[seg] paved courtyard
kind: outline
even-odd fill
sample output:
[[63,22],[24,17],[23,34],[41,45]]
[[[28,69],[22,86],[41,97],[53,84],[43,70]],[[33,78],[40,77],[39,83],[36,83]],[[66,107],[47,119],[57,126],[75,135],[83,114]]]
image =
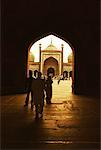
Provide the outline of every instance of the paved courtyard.
[[53,85],[53,91],[52,104],[47,106],[45,102],[44,111],[44,115],[42,119],[36,120],[35,119],[35,115],[34,110],[32,111],[30,107],[30,102],[28,108],[23,107],[26,95],[26,94],[3,96],[2,95],[0,103],[1,109],[1,146],[3,150],[14,150],[18,149],[23,150],[32,150],[36,149],[45,150],[51,150],[49,149],[55,150],[59,149],[60,150],[67,150],[74,149],[85,150],[83,149],[93,150],[100,149],[99,146],[100,142],[99,137],[100,139],[100,126],[99,122],[100,118],[100,105],[99,100],[91,97],[89,97],[74,95],[71,92],[71,81],[67,80],[65,82],[61,80],[59,85],[57,84],[57,80],[54,80]]
[[53,86],[52,84],[53,88],[53,94],[52,98],[53,102],[58,102],[56,103],[63,102],[61,101],[68,99],[66,98],[72,95],[72,86],[71,88],[72,84],[72,80],[68,80],[70,79],[66,80],[60,80],[60,82],[58,85],[58,80],[53,80]]

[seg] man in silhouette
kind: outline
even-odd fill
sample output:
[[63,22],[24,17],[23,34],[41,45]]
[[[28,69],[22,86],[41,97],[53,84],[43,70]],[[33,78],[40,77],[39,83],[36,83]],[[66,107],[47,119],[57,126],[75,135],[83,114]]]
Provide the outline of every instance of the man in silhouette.
[[45,83],[46,97],[46,102],[47,104],[51,104],[52,92],[52,84],[53,82],[50,75],[48,75],[48,77]]
[[32,83],[34,79],[35,81],[38,75],[38,71],[36,69],[34,72],[34,77],[32,77],[32,72],[33,71],[29,70],[29,77],[27,81],[27,94],[25,102],[25,105],[23,106],[28,106],[29,101],[29,97],[31,93],[31,109],[33,109],[33,96]]
[[69,81],[72,77],[72,71],[70,71],[69,74]]
[[27,80],[27,94],[25,102],[25,105],[23,106],[28,106],[29,98],[31,92],[31,105],[32,107],[33,99],[33,94],[31,89],[33,77],[32,76],[32,72],[33,71],[29,70],[29,78]]
[[38,72],[38,78],[37,76],[36,80],[33,80],[32,85],[33,97],[35,108],[36,115],[35,119],[40,118],[44,117],[43,116],[43,112],[44,100],[44,94],[45,84],[44,79],[41,78],[41,74],[42,76],[41,72]]

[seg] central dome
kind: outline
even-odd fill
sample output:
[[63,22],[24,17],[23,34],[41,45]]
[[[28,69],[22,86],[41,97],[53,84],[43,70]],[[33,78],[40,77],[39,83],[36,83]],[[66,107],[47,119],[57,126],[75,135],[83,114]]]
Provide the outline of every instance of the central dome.
[[52,43],[44,50],[57,50],[57,49]]

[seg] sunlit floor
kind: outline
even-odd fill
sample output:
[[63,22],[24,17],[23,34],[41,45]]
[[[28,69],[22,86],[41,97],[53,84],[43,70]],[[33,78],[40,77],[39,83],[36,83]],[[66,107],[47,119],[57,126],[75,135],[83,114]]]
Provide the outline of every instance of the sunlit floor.
[[[36,121],[35,118],[35,107],[33,111],[31,109],[30,100],[28,108],[24,108],[24,103],[26,96],[26,94],[24,94],[4,96],[0,97],[2,98],[0,102],[1,110],[1,118],[2,128],[1,137],[2,135],[1,142],[1,146],[3,150],[33,150],[58,150],[68,150],[66,149],[73,150],[99,150],[100,130],[100,123],[99,125],[100,117],[100,109],[99,100],[92,97],[80,96],[71,94],[69,97],[68,91],[66,92],[61,88],[68,85],[67,84],[65,85],[64,86],[65,82],[61,82],[58,86],[56,82],[53,83],[53,95],[52,102],[54,102],[50,105],[46,105],[46,103],[45,102],[43,118]],[[60,87],[61,91],[58,91]],[[66,98],[66,94],[68,94],[67,96]]]
[[60,80],[60,82],[58,85],[58,80],[53,80],[52,89],[53,94],[52,95],[52,102],[55,103],[60,103],[64,101],[65,99],[66,101],[71,94],[72,96],[72,80],[67,79],[69,80]]

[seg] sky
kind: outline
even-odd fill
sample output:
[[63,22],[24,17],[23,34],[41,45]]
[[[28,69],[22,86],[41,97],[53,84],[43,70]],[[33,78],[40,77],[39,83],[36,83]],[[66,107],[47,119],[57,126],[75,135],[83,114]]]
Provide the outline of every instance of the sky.
[[39,62],[39,44],[41,44],[41,49],[44,50],[51,44],[51,40],[52,42],[52,44],[58,49],[56,50],[61,50],[61,44],[65,45],[64,46],[63,55],[63,62],[66,62],[64,63],[68,62],[68,58],[67,60],[68,56],[72,53],[72,50],[68,43],[67,43],[63,40],[53,35],[48,35],[50,36],[47,36],[41,39],[36,42],[31,46],[30,51],[34,56],[35,58],[35,62]]

